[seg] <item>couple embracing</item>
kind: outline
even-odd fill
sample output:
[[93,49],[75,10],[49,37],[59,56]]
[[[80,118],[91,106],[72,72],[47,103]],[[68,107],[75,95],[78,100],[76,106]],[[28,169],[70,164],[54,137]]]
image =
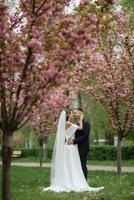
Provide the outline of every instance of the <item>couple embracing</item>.
[[[84,116],[83,111],[80,107],[73,112],[69,112],[63,111],[61,112],[58,124],[53,154],[51,166],[51,173],[50,180],[51,184],[50,187],[44,188],[43,191],[66,192],[72,192],[70,191],[79,192],[87,191],[92,192],[97,192],[103,189],[105,187],[90,187],[87,182],[87,167],[86,165],[88,152],[89,150],[89,140],[90,124],[86,121],[84,120]],[[72,119],[74,116],[77,120],[78,121],[76,123],[72,123]]]

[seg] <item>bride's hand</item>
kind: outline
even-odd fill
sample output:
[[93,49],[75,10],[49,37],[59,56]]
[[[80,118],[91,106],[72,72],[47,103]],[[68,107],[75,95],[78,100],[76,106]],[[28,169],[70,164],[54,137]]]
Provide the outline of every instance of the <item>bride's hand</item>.
[[81,112],[80,120],[83,120],[84,116],[83,112],[82,114]]
[[69,115],[69,117],[68,121],[70,122],[72,120],[73,116],[72,110]]

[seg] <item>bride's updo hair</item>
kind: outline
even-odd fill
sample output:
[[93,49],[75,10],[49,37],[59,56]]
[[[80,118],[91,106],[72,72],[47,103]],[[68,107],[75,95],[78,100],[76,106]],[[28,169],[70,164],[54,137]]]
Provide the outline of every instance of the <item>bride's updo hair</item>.
[[67,110],[66,113],[66,121],[68,121],[69,117],[69,116],[71,113],[71,111]]

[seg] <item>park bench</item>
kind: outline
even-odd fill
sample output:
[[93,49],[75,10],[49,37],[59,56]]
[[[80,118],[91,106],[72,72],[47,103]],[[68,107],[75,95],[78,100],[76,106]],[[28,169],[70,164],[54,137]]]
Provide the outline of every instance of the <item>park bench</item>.
[[22,153],[22,151],[20,150],[16,151],[18,150],[14,150],[12,156],[14,158],[16,158],[21,157]]

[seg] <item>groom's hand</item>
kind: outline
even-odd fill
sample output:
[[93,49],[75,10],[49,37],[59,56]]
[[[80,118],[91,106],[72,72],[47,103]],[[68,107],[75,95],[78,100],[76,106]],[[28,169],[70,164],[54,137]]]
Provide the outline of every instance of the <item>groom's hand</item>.
[[70,138],[67,143],[69,145],[74,144],[73,141],[74,140]]

